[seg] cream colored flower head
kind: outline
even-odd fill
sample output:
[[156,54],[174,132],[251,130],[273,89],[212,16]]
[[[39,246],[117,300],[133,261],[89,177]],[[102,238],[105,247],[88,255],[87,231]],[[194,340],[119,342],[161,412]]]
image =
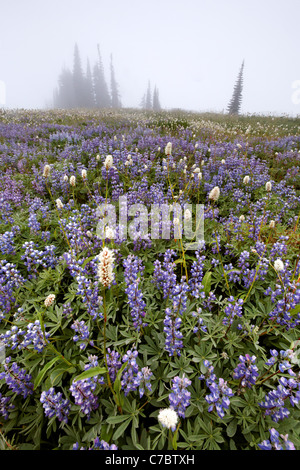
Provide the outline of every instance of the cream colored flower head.
[[178,421],[178,415],[176,411],[174,409],[170,408],[160,409],[158,416],[158,420],[162,426],[172,430],[173,432],[174,430],[175,432]]
[[51,306],[54,302],[55,300],[55,296],[56,298],[55,294],[51,294],[49,295],[48,295],[44,302],[45,306],[47,307]]
[[275,221],[273,220],[271,220],[269,226],[270,228],[274,228],[275,226]]
[[51,169],[50,164],[49,166],[48,164],[44,166],[43,175],[44,177],[48,177],[50,175],[50,171]]
[[274,265],[274,269],[278,272],[280,272],[284,270],[284,264],[281,259],[280,260],[279,258],[275,260]]
[[62,199],[56,199],[56,205],[58,209],[62,209],[64,205],[63,204],[61,200]]
[[165,154],[167,155],[171,155],[172,151],[172,143],[170,142],[168,142],[165,148]]
[[272,184],[270,181],[266,183],[265,187],[266,191],[270,192],[272,188]]
[[107,170],[108,170],[112,167],[113,163],[113,159],[112,155],[107,155],[105,160],[104,165],[106,169]]
[[191,220],[192,216],[191,211],[188,209],[186,209],[184,213],[184,218],[186,221]]
[[219,198],[220,194],[220,190],[218,186],[215,187],[211,190],[209,194],[209,198],[210,200],[217,201]]
[[105,287],[109,287],[112,282],[114,279],[113,267],[114,259],[114,252],[110,249],[108,247],[104,247],[102,251],[98,256],[99,263],[98,268],[98,277],[101,284]]
[[115,237],[115,231],[110,227],[106,227],[105,232],[105,237],[109,239],[114,239]]

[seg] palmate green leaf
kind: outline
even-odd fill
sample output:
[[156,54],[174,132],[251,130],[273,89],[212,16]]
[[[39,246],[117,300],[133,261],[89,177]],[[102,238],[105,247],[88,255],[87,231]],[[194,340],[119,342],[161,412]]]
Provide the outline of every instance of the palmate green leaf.
[[39,373],[36,378],[34,382],[34,389],[36,389],[40,384],[44,377],[46,373],[57,361],[61,359],[59,356],[57,356],[47,363]]
[[123,422],[129,419],[129,415],[127,414],[125,415],[123,415],[111,416],[106,419],[106,422],[109,424],[115,425]]
[[107,371],[108,370],[104,367],[96,366],[85,371],[80,374],[73,379],[74,382],[81,380],[82,380],[93,377],[98,375],[105,374]]
[[121,435],[122,437],[124,433],[127,428],[130,424],[132,420],[132,417],[127,418],[127,420],[126,420],[118,427],[113,436],[113,440],[117,440]]
[[53,387],[59,383],[62,378],[63,374],[67,371],[66,370],[65,368],[58,368],[51,372],[51,373],[49,377],[50,382]]
[[202,283],[204,287],[204,291],[207,296],[211,290],[211,280],[212,274],[209,270],[208,272],[206,272],[203,278]]
[[121,389],[121,377],[124,370],[128,363],[128,361],[126,361],[118,371],[116,378],[114,382],[113,390],[117,393],[118,395]]
[[228,436],[228,437],[232,437],[236,434],[237,428],[237,421],[238,420],[234,419],[227,425],[226,432]]

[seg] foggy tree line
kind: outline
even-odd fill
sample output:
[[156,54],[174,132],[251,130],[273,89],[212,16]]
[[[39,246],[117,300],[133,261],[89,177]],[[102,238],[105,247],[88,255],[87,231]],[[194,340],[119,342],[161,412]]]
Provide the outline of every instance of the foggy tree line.
[[[119,86],[116,80],[112,57],[110,55],[110,84],[107,83],[101,55],[99,45],[97,45],[98,58],[96,62],[92,68],[89,59],[87,59],[86,69],[84,71],[78,47],[76,43],[74,47],[73,65],[72,69],[64,67],[61,72],[58,79],[58,85],[53,94],[53,104],[55,108],[61,108],[65,109],[74,108],[121,108],[122,104],[119,90]],[[159,111],[161,108],[158,88],[155,86],[152,94],[151,89],[150,80],[147,89],[140,105],[143,109]]]
[[59,76],[58,81],[58,85],[54,92],[53,101],[54,107],[67,109],[72,108],[121,108],[122,106],[119,90],[119,86],[115,77],[112,55],[110,57],[110,86],[108,86],[106,79],[99,46],[97,46],[98,52],[98,59],[92,68],[88,58],[85,71],[83,68],[78,45],[75,43],[73,61],[73,67],[71,71],[68,67],[64,67]]
[[160,111],[161,110],[161,106],[159,96],[159,91],[157,87],[155,85],[153,92],[153,94],[151,90],[151,84],[149,80],[147,89],[142,98],[140,105],[143,109],[148,110]]
[[[58,79],[58,85],[53,94],[53,103],[54,107],[66,109],[73,108],[121,108],[122,104],[118,84],[115,77],[112,55],[110,57],[110,86],[107,84],[99,46],[97,46],[98,57],[96,62],[92,68],[87,58],[86,68],[84,72],[78,46],[75,43],[72,70],[66,67],[63,68]],[[239,114],[242,100],[243,81],[244,61],[243,61],[236,81],[231,99],[227,107],[228,114],[235,115]],[[156,84],[152,92],[150,80],[140,103],[141,108],[146,110],[161,111],[161,106],[159,96],[159,91]]]

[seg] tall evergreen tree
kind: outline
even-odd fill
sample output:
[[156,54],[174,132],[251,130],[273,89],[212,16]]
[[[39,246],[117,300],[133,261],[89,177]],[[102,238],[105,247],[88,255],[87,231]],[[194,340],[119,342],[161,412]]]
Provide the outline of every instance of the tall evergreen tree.
[[87,66],[85,80],[85,107],[90,108],[94,108],[95,106],[95,102],[93,84],[91,69],[89,60],[87,60]]
[[143,109],[147,108],[146,107],[146,94],[145,92],[140,102],[140,107]]
[[79,49],[77,44],[75,44],[74,50],[73,73],[73,79],[74,95],[75,107],[86,107],[85,97],[86,96],[85,89],[85,78],[82,69],[80,54],[79,53]]
[[148,81],[148,85],[147,89],[146,94],[145,109],[150,110],[152,109],[152,101],[151,90],[151,86],[150,81]]
[[74,95],[74,91],[73,74],[68,68],[64,67],[59,77],[58,82],[58,88],[54,96],[55,101],[54,102],[55,107],[67,109],[71,108],[75,106]]
[[93,72],[94,90],[96,106],[100,108],[109,108],[111,105],[111,99],[108,88],[105,78],[100,49],[99,45],[97,45],[98,53],[98,60],[94,67]]
[[152,106],[154,111],[160,111],[161,109],[161,107],[159,97],[159,92],[156,86],[155,87],[153,93],[153,102]]
[[110,68],[111,74],[111,104],[112,108],[121,108],[122,106],[119,93],[119,87],[117,83],[115,78],[115,74],[113,65],[112,54],[111,56]]
[[235,84],[232,97],[227,108],[228,113],[232,115],[236,115],[239,114],[242,99],[243,81],[244,61],[243,61]]

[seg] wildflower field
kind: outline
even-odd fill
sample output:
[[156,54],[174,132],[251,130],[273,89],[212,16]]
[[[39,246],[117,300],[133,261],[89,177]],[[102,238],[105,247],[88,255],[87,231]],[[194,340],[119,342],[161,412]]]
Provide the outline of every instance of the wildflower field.
[[[283,117],[231,116],[172,111],[160,113],[123,109],[119,111],[0,111],[0,449],[5,450],[179,450],[300,450],[300,222],[300,119]],[[169,208],[170,237],[162,237],[162,222],[156,219],[156,237],[150,229],[152,208],[160,205]],[[181,227],[190,220],[194,227],[197,207],[202,207],[203,238],[195,238],[192,250]],[[115,208],[116,224],[107,223],[107,208]],[[173,209],[182,209],[181,218]]]

